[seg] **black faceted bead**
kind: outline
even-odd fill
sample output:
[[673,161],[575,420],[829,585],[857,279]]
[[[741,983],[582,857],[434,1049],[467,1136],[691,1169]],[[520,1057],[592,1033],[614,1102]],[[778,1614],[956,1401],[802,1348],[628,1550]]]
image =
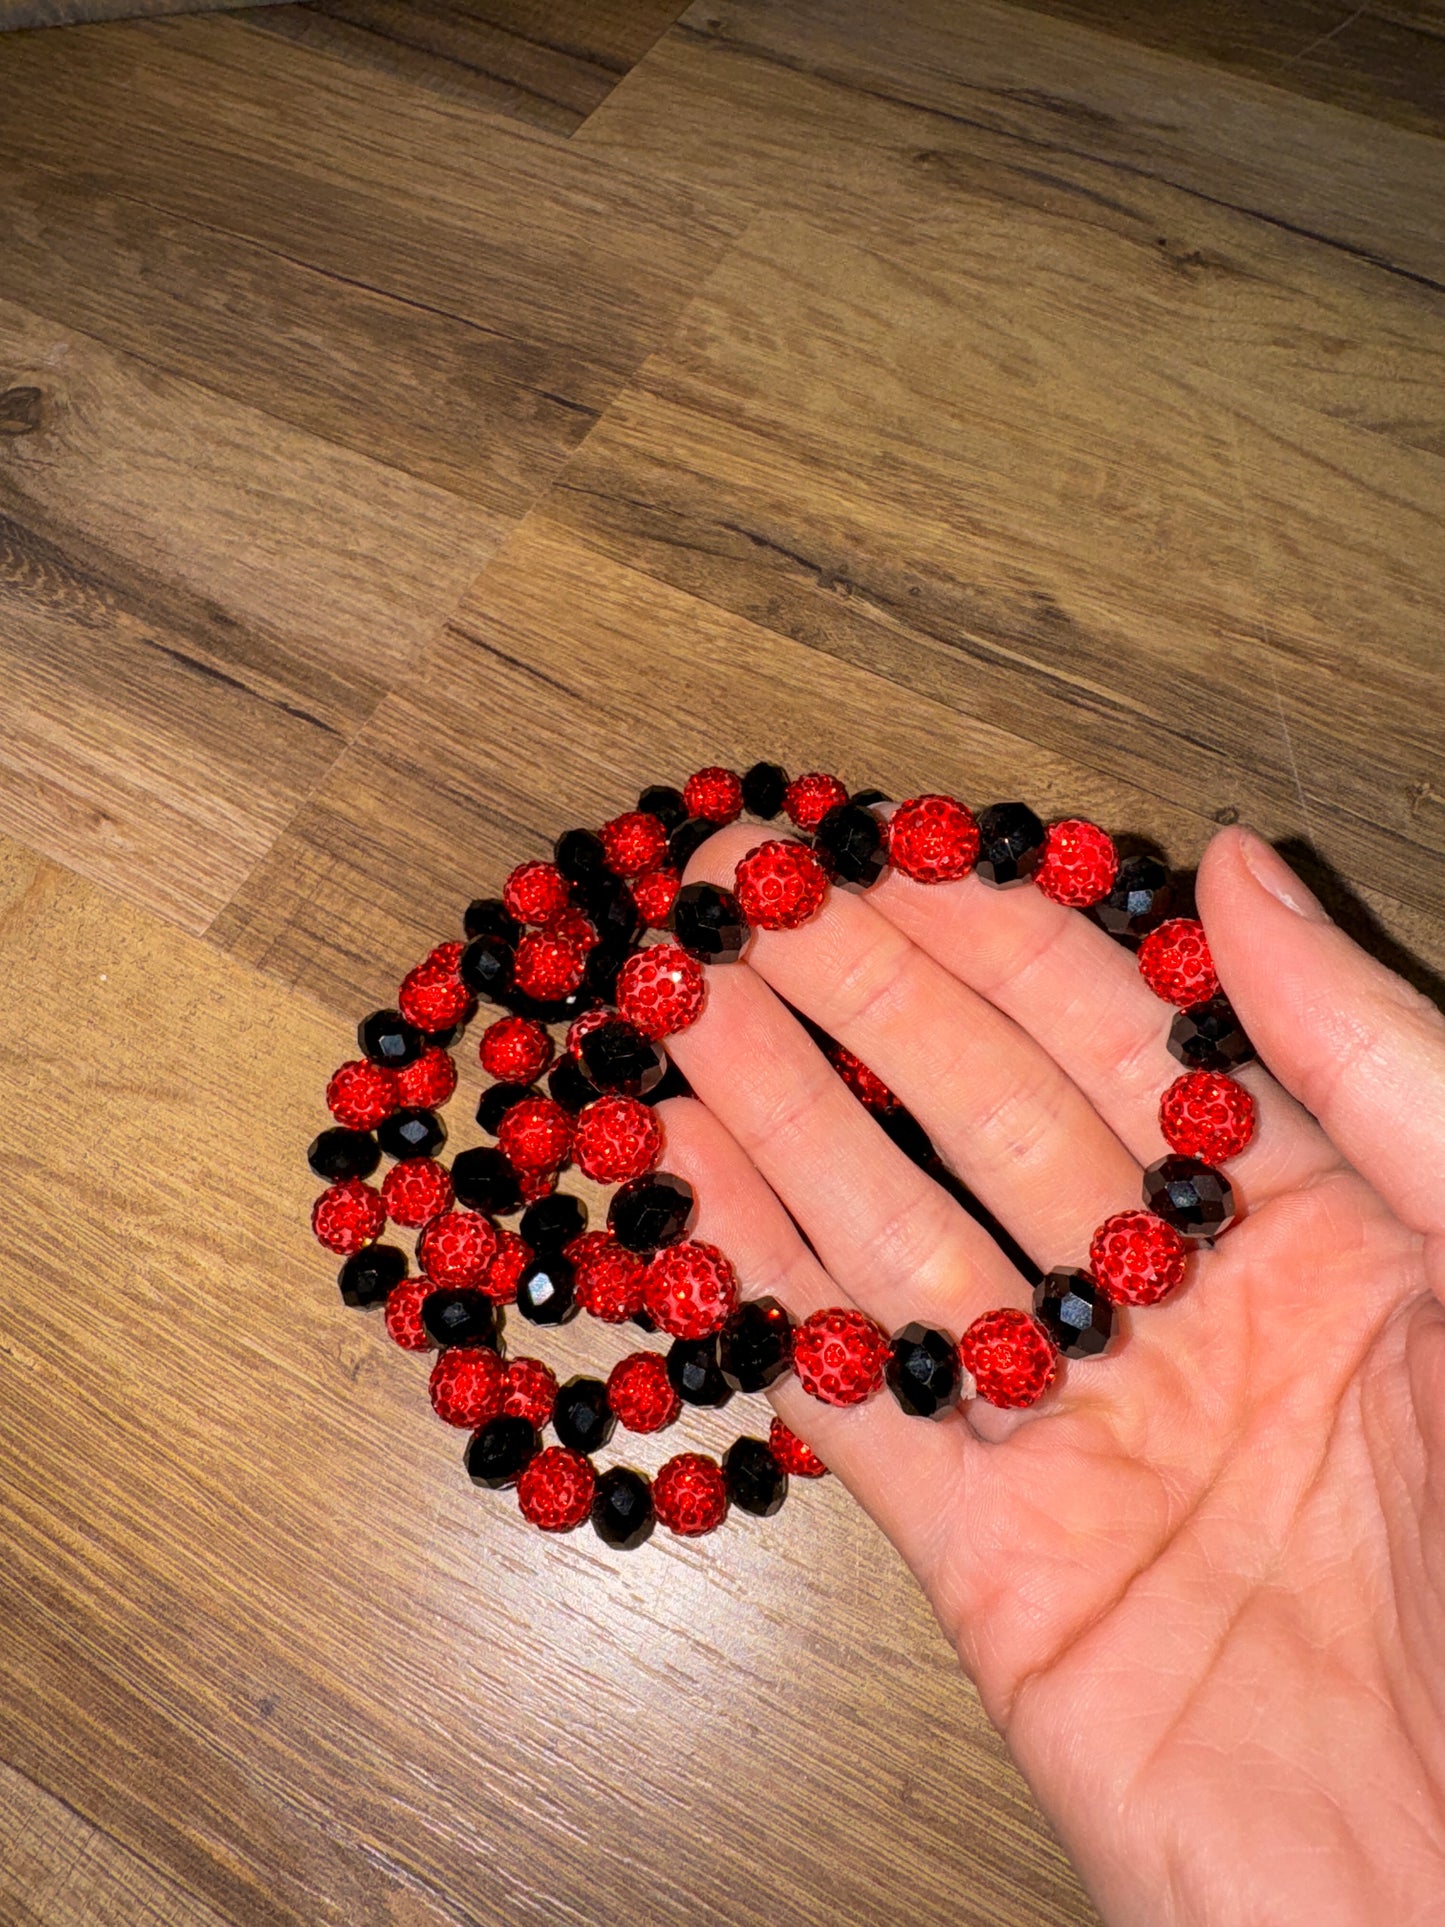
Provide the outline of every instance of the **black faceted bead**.
[[562,1445],[584,1454],[590,1454],[606,1446],[616,1428],[616,1418],[608,1402],[606,1386],[601,1379],[579,1376],[568,1380],[558,1391],[552,1414],[552,1425],[557,1438]]
[[763,819],[772,819],[781,812],[789,779],[784,768],[776,763],[757,762],[742,777],[742,796],[745,809],[752,814]]
[[544,1026],[568,1025],[585,1010],[590,1009],[597,999],[585,983],[565,999],[544,1001],[514,989],[508,992],[502,1000],[507,1010],[515,1015],[527,1017]]
[[717,1333],[696,1339],[675,1338],[666,1356],[666,1373],[673,1388],[684,1402],[701,1407],[722,1407],[732,1398],[733,1390],[719,1370]]
[[1222,1172],[1195,1158],[1175,1154],[1166,1156],[1147,1167],[1144,1174],[1143,1197],[1146,1206],[1185,1238],[1209,1239],[1225,1231],[1233,1221],[1236,1210],[1232,1185]]
[[654,1334],[657,1329],[656,1323],[643,1308],[631,1315],[630,1322],[647,1334]]
[[491,1215],[508,1215],[520,1208],[522,1200],[518,1174],[503,1153],[495,1147],[474,1147],[459,1154],[453,1160],[450,1173],[457,1202],[465,1208]]
[[741,1302],[727,1319],[718,1338],[718,1362],[725,1381],[740,1393],[753,1394],[768,1388],[791,1368],[793,1323],[786,1309],[772,1296]]
[[375,1138],[368,1132],[337,1127],[322,1132],[312,1140],[307,1153],[308,1164],[315,1175],[330,1184],[354,1178],[368,1178],[375,1170],[380,1160],[380,1149]]
[[1106,1350],[1114,1327],[1114,1307],[1087,1270],[1060,1266],[1050,1271],[1034,1289],[1034,1316],[1043,1324],[1062,1355],[1069,1358],[1083,1358],[1101,1355]]
[[583,1039],[578,1052],[581,1071],[598,1092],[643,1097],[662,1080],[666,1067],[665,1056],[660,1047],[625,1020],[619,1019],[599,1025]]
[[419,1108],[405,1108],[393,1113],[377,1127],[377,1141],[387,1156],[396,1159],[434,1157],[445,1144],[447,1133],[444,1125],[434,1112]]
[[921,1167],[929,1165],[936,1157],[932,1141],[913,1115],[901,1105],[875,1115],[876,1120],[884,1132],[912,1162]]
[[851,804],[870,809],[875,805],[888,803],[893,800],[884,792],[875,788],[866,788],[854,793],[849,799]]
[[522,933],[522,926],[509,914],[500,898],[474,899],[464,912],[463,925],[465,936],[470,940],[486,936],[498,938],[508,945],[515,945]]
[[522,1215],[519,1230],[524,1242],[537,1254],[548,1254],[559,1252],[586,1229],[587,1210],[581,1199],[565,1193],[557,1192],[533,1202]]
[[444,1288],[429,1293],[422,1301],[420,1315],[424,1329],[438,1346],[496,1346],[496,1308],[492,1300],[475,1288]]
[[644,789],[639,795],[636,806],[639,811],[657,817],[669,833],[678,827],[687,817],[688,811],[686,802],[681,792],[674,787],[663,785],[653,785]]
[[521,1274],[516,1302],[518,1313],[529,1322],[539,1325],[559,1325],[570,1321],[576,1314],[574,1265],[564,1256],[556,1252],[536,1256]]
[[887,1382],[902,1409],[913,1416],[937,1418],[946,1416],[956,1403],[961,1379],[961,1367],[956,1344],[946,1332],[912,1322],[894,1335],[885,1369]]
[[359,1048],[371,1062],[392,1069],[401,1069],[415,1062],[430,1042],[425,1034],[394,1010],[379,1010],[360,1021],[357,1032]]
[[407,1258],[404,1251],[392,1246],[373,1244],[351,1255],[341,1267],[338,1283],[342,1299],[351,1307],[364,1309],[383,1302],[407,1274]]
[[553,1099],[565,1110],[574,1115],[596,1099],[597,1093],[585,1077],[573,1056],[569,1052],[563,1054],[548,1075],[548,1090]]
[[663,1078],[658,1084],[641,1094],[641,1100],[650,1106],[659,1104],[669,1098],[692,1095],[692,1087],[683,1073],[672,1059],[668,1057]]
[[1208,1001],[1178,1012],[1173,1018],[1167,1042],[1170,1053],[1189,1069],[1228,1072],[1255,1059],[1257,1053],[1225,996],[1221,993]]
[[669,863],[679,871],[683,871],[692,857],[720,826],[705,818],[688,818],[671,832],[669,839]]
[[636,1549],[651,1535],[655,1522],[655,1514],[649,1482],[642,1474],[628,1468],[616,1467],[598,1476],[591,1514],[592,1525],[605,1544],[621,1549]]
[[608,870],[573,885],[571,893],[574,904],[588,917],[597,932],[599,944],[603,948],[625,950],[631,946],[642,924],[635,901],[624,881]]
[[600,1003],[610,1004],[616,1001],[618,975],[631,952],[629,947],[612,944],[599,944],[588,952],[584,968],[584,985]]
[[601,839],[585,828],[574,828],[563,832],[554,843],[554,861],[558,870],[569,882],[580,883],[606,872],[606,854]]
[[516,1416],[503,1416],[492,1420],[481,1428],[470,1441],[465,1454],[465,1464],[469,1476],[475,1484],[497,1490],[511,1484],[542,1447],[537,1429],[526,1419]]
[[989,806],[978,818],[980,853],[975,867],[978,875],[986,882],[996,887],[1011,887],[1031,880],[1042,861],[1046,838],[1045,827],[1035,813],[1022,802],[1008,802]]
[[814,849],[832,876],[842,884],[865,890],[877,883],[889,867],[885,829],[870,809],[850,801],[833,807],[821,819],[814,834]]
[[1135,943],[1173,914],[1175,891],[1167,866],[1155,856],[1146,853],[1125,858],[1121,861],[1114,884],[1106,896],[1090,907],[1090,915],[1109,934],[1122,942]]
[[540,1095],[535,1086],[502,1082],[491,1084],[483,1093],[477,1107],[476,1120],[483,1130],[495,1135],[502,1120],[510,1109],[520,1101]]
[[679,888],[673,907],[673,934],[682,949],[702,961],[717,964],[738,961],[747,943],[750,932],[739,901],[731,891],[709,882],[696,882]]
[[779,1464],[764,1441],[745,1435],[735,1440],[723,1459],[722,1467],[730,1500],[742,1510],[756,1516],[770,1517],[779,1510],[787,1494],[788,1484],[787,1474]]
[[511,944],[496,934],[483,934],[469,943],[462,953],[458,968],[460,977],[465,986],[483,1001],[498,1003],[505,999],[511,987],[514,957]]
[[608,1226],[620,1243],[633,1252],[648,1254],[686,1238],[696,1215],[696,1196],[690,1183],[672,1174],[659,1172],[625,1183],[615,1191],[609,1205]]

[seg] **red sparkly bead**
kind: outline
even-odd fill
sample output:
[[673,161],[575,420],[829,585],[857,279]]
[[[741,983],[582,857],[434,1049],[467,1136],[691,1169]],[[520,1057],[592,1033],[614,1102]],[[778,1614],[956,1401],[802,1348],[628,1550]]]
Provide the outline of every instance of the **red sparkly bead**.
[[439,973],[457,976],[461,957],[466,947],[462,941],[449,941],[436,946],[429,952],[425,962]]
[[388,1171],[382,1185],[382,1196],[387,1215],[400,1227],[419,1228],[436,1215],[449,1209],[453,1201],[452,1182],[447,1168],[433,1158],[419,1157],[398,1162]]
[[855,1309],[828,1309],[814,1313],[799,1326],[794,1334],[793,1367],[805,1391],[822,1402],[841,1407],[864,1402],[882,1386],[885,1364],[891,1352],[889,1337],[875,1321]]
[[1043,858],[1033,880],[1049,899],[1069,907],[1088,907],[1107,895],[1117,876],[1119,861],[1112,837],[1095,825],[1083,819],[1066,819],[1052,823],[1047,830]]
[[510,1163],[519,1173],[550,1174],[560,1169],[570,1155],[573,1136],[573,1121],[560,1105],[550,1098],[538,1097],[520,1100],[508,1110],[498,1125],[497,1142]]
[[488,1026],[480,1040],[479,1055],[482,1067],[492,1077],[508,1083],[531,1084],[551,1062],[554,1047],[550,1034],[543,1026],[528,1018],[517,1016],[505,1016]]
[[1234,1079],[1207,1070],[1181,1074],[1161,1097],[1159,1117],[1162,1134],[1173,1151],[1215,1165],[1242,1152],[1253,1136],[1255,1125],[1255,1103],[1249,1091]]
[[504,1229],[496,1231],[497,1248],[479,1288],[495,1303],[508,1304],[515,1302],[521,1273],[534,1256],[531,1249],[518,1233]]
[[688,778],[683,790],[684,801],[690,816],[705,819],[719,825],[731,823],[740,815],[743,807],[742,783],[738,774],[724,768],[713,766],[698,771]]
[[799,928],[821,909],[828,887],[827,873],[813,852],[802,844],[773,839],[750,850],[738,864],[735,877],[735,891],[749,925],[775,930]]
[[576,1061],[585,1038],[603,1025],[616,1020],[616,1012],[609,1009],[598,1008],[583,1013],[574,1020],[567,1031],[565,1047],[568,1054]]
[[672,912],[681,880],[677,870],[664,867],[648,871],[634,880],[631,886],[631,892],[639,914],[644,924],[651,928],[661,928],[665,926]]
[[518,1172],[518,1182],[522,1201],[526,1206],[555,1193],[557,1185],[557,1171],[525,1171]]
[[517,865],[505,879],[502,890],[502,900],[509,915],[522,924],[541,925],[566,910],[570,903],[570,890],[567,881],[555,865],[549,862],[534,860]]
[[436,952],[406,975],[398,992],[397,1006],[403,1016],[421,1030],[428,1032],[446,1030],[463,1021],[472,1008],[472,995],[457,975],[455,965],[438,959]]
[[401,1105],[409,1107],[435,1109],[445,1104],[454,1093],[457,1081],[457,1069],[451,1053],[433,1045],[427,1049],[410,1065],[394,1073]]
[[585,957],[568,944],[544,932],[532,932],[522,938],[515,952],[513,980],[517,989],[543,1002],[549,1002],[565,998],[581,983],[585,966]]
[[624,814],[604,824],[599,831],[608,867],[622,877],[634,877],[659,866],[665,859],[668,847],[668,837],[665,825],[656,817],[640,810]]
[[472,1287],[481,1285],[497,1250],[497,1234],[490,1221],[479,1213],[463,1211],[448,1211],[431,1218],[421,1231],[416,1248],[417,1259],[425,1273],[435,1284],[451,1287]]
[[550,1420],[558,1389],[558,1382],[552,1370],[540,1360],[525,1356],[511,1360],[506,1367],[502,1410],[505,1415],[523,1418],[540,1429]]
[[909,799],[899,806],[888,822],[889,854],[891,865],[919,883],[934,884],[962,879],[973,869],[981,846],[977,822],[969,808],[950,796],[932,793]]
[[701,1454],[683,1453],[667,1461],[656,1473],[652,1487],[654,1508],[658,1518],[678,1536],[698,1536],[713,1530],[723,1522],[728,1512],[727,1486],[721,1467],[713,1460]]
[[662,1150],[662,1129],[654,1109],[634,1098],[610,1094],[584,1107],[576,1121],[573,1148],[574,1160],[586,1176],[601,1184],[618,1184],[642,1176],[657,1166]]
[[625,963],[617,977],[616,1000],[619,1013],[646,1036],[656,1040],[685,1029],[697,1019],[705,1000],[706,980],[701,962],[676,945],[663,943],[635,952]]
[[717,1247],[698,1241],[682,1241],[659,1250],[648,1266],[644,1283],[644,1307],[657,1326],[671,1336],[689,1339],[701,1338],[719,1330],[738,1302],[737,1277],[729,1260]]
[[607,1381],[608,1403],[622,1425],[633,1432],[648,1434],[661,1430],[675,1421],[681,1409],[681,1400],[669,1381],[664,1355],[655,1352],[639,1351],[627,1355],[613,1367]]
[[590,1461],[584,1455],[556,1445],[539,1452],[523,1469],[517,1479],[518,1503],[524,1518],[544,1531],[568,1531],[581,1524],[589,1516],[596,1486],[596,1474]]
[[345,1063],[334,1073],[327,1086],[326,1099],[328,1108],[340,1124],[352,1129],[368,1130],[388,1117],[398,1106],[399,1097],[395,1072],[363,1059]]
[[1178,1232],[1156,1215],[1139,1209],[1110,1216],[1094,1233],[1089,1250],[1089,1270],[1107,1297],[1115,1304],[1151,1305],[1166,1297],[1183,1282],[1187,1249]]
[[600,942],[596,926],[576,907],[570,907],[559,915],[548,920],[544,932],[583,958]]
[[1052,1383],[1058,1368],[1058,1354],[1044,1326],[1029,1313],[1015,1308],[1003,1308],[982,1315],[967,1328],[958,1346],[962,1367],[973,1376],[978,1396],[997,1407],[1020,1408],[1032,1405]]
[[434,1349],[434,1343],[421,1322],[421,1308],[425,1299],[440,1287],[426,1276],[403,1279],[387,1296],[384,1316],[388,1334],[401,1349],[419,1352]]
[[507,1371],[496,1352],[486,1347],[458,1347],[443,1349],[433,1368],[428,1386],[433,1410],[448,1424],[474,1430],[502,1414]]
[[643,1311],[645,1262],[605,1231],[585,1232],[568,1244],[565,1254],[575,1267],[575,1300],[586,1311],[603,1322],[619,1325]]
[[315,1200],[311,1217],[312,1229],[319,1242],[334,1252],[344,1255],[355,1253],[374,1240],[385,1226],[386,1208],[381,1194],[361,1179],[353,1178],[332,1185]]
[[810,772],[793,779],[785,790],[783,807],[787,815],[797,828],[808,833],[813,832],[830,809],[848,800],[848,792],[840,780],[834,776],[819,772]]
[[768,1444],[774,1458],[784,1471],[791,1475],[807,1478],[827,1477],[828,1469],[822,1460],[776,1416],[771,1422]]
[[825,1055],[856,1097],[872,1112],[881,1113],[897,1109],[900,1102],[884,1083],[854,1054],[834,1040],[825,1047]]
[[1212,999],[1220,988],[1202,923],[1192,918],[1174,918],[1158,926],[1143,939],[1138,952],[1138,967],[1148,985],[1160,999],[1184,1009]]

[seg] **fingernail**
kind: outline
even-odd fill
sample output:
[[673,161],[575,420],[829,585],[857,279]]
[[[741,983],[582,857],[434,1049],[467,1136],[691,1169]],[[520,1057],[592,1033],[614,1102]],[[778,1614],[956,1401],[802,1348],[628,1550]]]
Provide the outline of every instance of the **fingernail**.
[[1268,842],[1248,829],[1242,831],[1241,852],[1245,866],[1262,888],[1291,911],[1313,921],[1327,923],[1331,920],[1321,903]]

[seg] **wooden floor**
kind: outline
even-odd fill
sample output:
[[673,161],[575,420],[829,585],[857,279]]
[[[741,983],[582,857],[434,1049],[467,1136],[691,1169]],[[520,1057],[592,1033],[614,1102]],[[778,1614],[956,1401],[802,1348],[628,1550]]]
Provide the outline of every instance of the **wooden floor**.
[[[908,1581],[832,1482],[794,1494],[781,1520],[619,1560],[591,1536],[546,1543],[467,1484],[414,1366],[338,1299],[305,1226],[319,1091],[355,1020],[506,866],[704,760],[836,767],[852,782],[1010,796],[1153,835],[1187,866],[1218,823],[1248,819],[1289,849],[1352,928],[1437,995],[1445,972],[1445,734],[1441,725],[1445,483],[1445,7],[1402,5],[810,0],[524,0],[448,5],[333,1],[0,35],[0,1098],[9,1121],[0,1430],[0,1922],[714,1927],[1089,1922],[1091,1908]],[[597,1326],[569,1329],[568,1368],[625,1350]]]

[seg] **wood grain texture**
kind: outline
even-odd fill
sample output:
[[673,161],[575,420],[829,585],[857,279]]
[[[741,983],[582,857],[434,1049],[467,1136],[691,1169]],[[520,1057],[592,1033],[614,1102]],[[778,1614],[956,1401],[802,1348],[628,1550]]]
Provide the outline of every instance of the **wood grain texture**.
[[[926,1925],[1087,1921],[1088,1909],[916,1594],[873,1529],[832,1482],[793,1493],[786,1523],[744,1521],[702,1550],[673,1540],[621,1561],[591,1536],[543,1542],[504,1497],[472,1490],[460,1466],[461,1439],[430,1414],[423,1363],[395,1351],[373,1318],[343,1311],[304,1220],[313,1185],[300,1154],[347,1028],[300,998],[11,845],[0,852],[0,966],[11,1022],[0,1065],[6,1111],[47,1116],[44,1150],[18,1145],[9,1158],[0,1455],[1,1735],[9,1764],[198,1901],[192,1919],[420,1927],[645,1919],[651,1927],[826,1927],[891,1919],[900,1893]],[[627,1347],[618,1333],[590,1322],[561,1341],[529,1332],[566,1372],[601,1365]],[[44,1855],[23,1890],[47,1927],[85,1918],[68,1897],[46,1903]],[[703,1442],[739,1417],[741,1402],[689,1429]],[[644,1466],[676,1446],[636,1440]]]
[[278,5],[283,0],[0,0],[0,31],[65,25],[137,17],[149,17],[178,13],[192,13]]

